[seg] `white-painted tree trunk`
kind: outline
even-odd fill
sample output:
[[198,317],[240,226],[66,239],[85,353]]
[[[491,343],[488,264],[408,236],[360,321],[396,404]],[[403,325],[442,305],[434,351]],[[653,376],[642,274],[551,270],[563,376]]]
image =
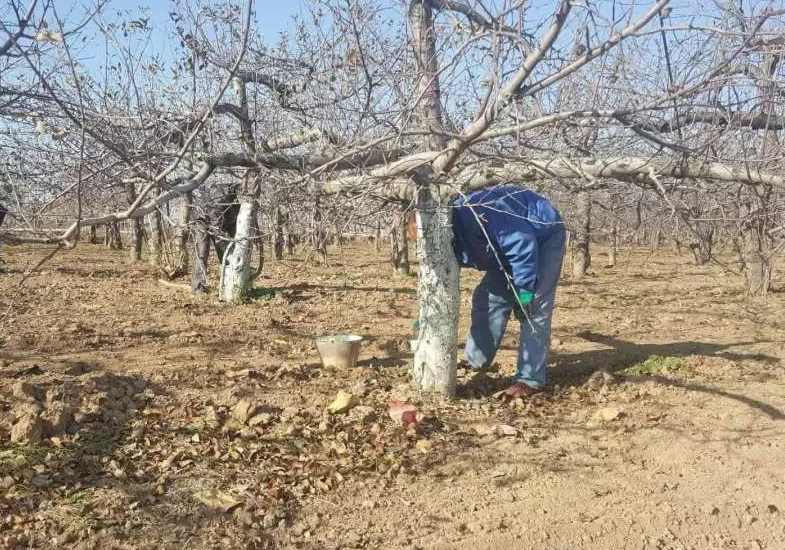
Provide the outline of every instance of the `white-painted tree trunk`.
[[440,205],[429,189],[425,187],[418,190],[417,206],[419,277],[418,295],[419,307],[419,338],[416,344],[412,377],[421,391],[435,392],[450,398],[455,394],[458,338],[459,289],[459,269],[452,245],[451,208],[447,205]]
[[244,298],[249,285],[251,272],[250,268],[253,243],[253,221],[257,214],[257,202],[252,199],[248,200],[244,199],[240,205],[237,221],[236,231],[234,239],[228,246],[221,267],[219,289],[219,300],[230,302],[240,301]]

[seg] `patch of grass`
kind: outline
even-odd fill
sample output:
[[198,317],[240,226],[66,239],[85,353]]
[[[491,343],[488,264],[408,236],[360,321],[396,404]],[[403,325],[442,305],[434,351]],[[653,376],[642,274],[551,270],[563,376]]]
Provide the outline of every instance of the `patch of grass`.
[[275,298],[280,293],[280,289],[274,288],[257,287],[253,287],[247,291],[246,298],[248,301],[257,300],[269,300]]
[[90,433],[80,434],[77,441],[71,442],[61,447],[48,446],[39,444],[26,444],[0,448],[0,475],[7,475],[25,468],[30,468],[37,465],[79,460],[85,455],[109,455],[116,446],[115,441],[107,435]]
[[693,371],[690,365],[682,357],[675,357],[654,355],[648,357],[643,361],[631,366],[623,371],[627,374],[648,376],[666,374],[672,374],[691,375]]
[[71,445],[78,445],[80,450],[83,454],[94,455],[108,455],[114,450],[117,445],[114,439],[108,435],[100,433],[85,432],[79,434],[79,439]]

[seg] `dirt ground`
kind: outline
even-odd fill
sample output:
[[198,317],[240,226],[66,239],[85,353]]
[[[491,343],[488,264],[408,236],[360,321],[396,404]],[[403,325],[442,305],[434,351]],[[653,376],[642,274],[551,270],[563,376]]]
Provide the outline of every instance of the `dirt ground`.
[[[415,308],[415,279],[391,275],[384,255],[360,244],[331,252],[329,268],[298,258],[269,263],[249,304],[233,306],[160,284],[152,268],[127,265],[124,253],[85,245],[55,258],[18,293],[14,286],[26,268],[46,251],[34,248],[4,249],[0,288],[0,312],[9,311],[0,328],[0,548],[141,549],[153,548],[476,549],[779,549],[785,548],[785,284],[780,276],[767,303],[747,303],[740,280],[716,265],[693,267],[687,257],[641,249],[621,253],[618,267],[605,269],[598,251],[593,272],[583,282],[562,281],[554,330],[551,393],[505,406],[492,397],[513,371],[518,336],[510,330],[499,358],[500,373],[459,373],[459,397],[452,403],[424,401],[408,387],[408,345]],[[344,330],[366,336],[359,366],[347,371],[321,369],[311,338]],[[400,427],[387,414],[392,398],[415,404],[426,416],[418,426]],[[324,410],[341,389],[357,396],[360,404],[346,413],[329,414]],[[464,272],[462,303],[466,314],[476,273]]]

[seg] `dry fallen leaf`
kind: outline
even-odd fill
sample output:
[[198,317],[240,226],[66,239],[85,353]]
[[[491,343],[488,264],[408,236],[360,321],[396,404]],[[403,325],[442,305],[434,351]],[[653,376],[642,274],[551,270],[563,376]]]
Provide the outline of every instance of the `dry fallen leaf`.
[[415,447],[419,451],[424,454],[426,454],[430,451],[433,444],[432,441],[425,439],[421,439],[416,442]]
[[200,492],[194,493],[194,497],[200,502],[206,506],[213,509],[219,510],[225,513],[229,512],[241,504],[242,502],[226,492],[219,490],[209,490]]
[[403,426],[407,426],[411,424],[417,424],[422,421],[423,416],[414,405],[398,401],[391,401],[388,413],[391,419],[398,424]]
[[505,424],[498,424],[496,427],[496,431],[497,435],[502,436],[517,436],[518,430],[512,426]]
[[592,416],[592,421],[597,422],[610,422],[618,419],[625,414],[621,409],[614,407],[607,407],[597,410]]
[[326,410],[331,413],[344,413],[360,403],[359,399],[357,396],[340,389],[333,402],[327,406]]

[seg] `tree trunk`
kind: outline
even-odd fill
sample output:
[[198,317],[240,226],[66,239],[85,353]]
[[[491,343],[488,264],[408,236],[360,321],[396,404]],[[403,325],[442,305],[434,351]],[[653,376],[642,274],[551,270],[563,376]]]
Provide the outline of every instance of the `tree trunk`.
[[280,206],[276,206],[274,211],[273,230],[272,234],[273,238],[272,246],[274,259],[278,261],[282,260],[283,256],[284,243],[283,216]]
[[618,236],[618,223],[615,219],[613,222],[612,220],[611,232],[609,240],[609,244],[607,264],[608,267],[615,267],[617,260]]
[[662,244],[662,228],[659,224],[654,230],[651,241],[651,246],[652,250],[656,250],[660,248]]
[[591,202],[590,194],[586,191],[579,191],[576,196],[576,227],[575,234],[573,238],[573,249],[572,276],[576,279],[582,279],[590,265]]
[[114,250],[118,250],[122,248],[122,242],[120,230],[118,222],[114,221],[115,222],[110,222],[105,225],[105,230],[104,245],[109,248]]
[[[220,265],[219,299],[228,302],[236,302],[244,299],[252,282],[252,278],[260,274],[263,267],[263,248],[260,248],[260,263],[255,274],[251,269],[251,259],[254,241],[257,235],[257,216],[259,207],[260,175],[257,170],[250,170],[245,173],[238,209],[235,203],[225,210],[221,223],[222,231],[233,236]],[[253,134],[253,125],[250,117],[245,84],[242,79],[236,79],[235,83],[241,115],[240,120],[241,139],[247,153],[252,155],[257,150]]]
[[188,242],[191,236],[192,231],[188,228],[191,220],[192,204],[193,196],[189,192],[183,199],[180,208],[180,218],[175,229],[174,238],[176,248],[175,253],[175,264],[170,275],[172,277],[179,276],[187,273],[189,266],[189,260],[190,256]]
[[401,217],[401,220],[394,224],[391,233],[391,260],[394,272],[403,275],[410,275],[410,268],[407,235],[407,221],[405,217]]
[[[418,295],[419,311],[419,332],[414,354],[413,377],[420,390],[436,392],[450,398],[455,394],[458,335],[459,288],[459,269],[452,245],[451,207],[440,204],[438,191],[426,181],[432,174],[420,175],[416,200],[419,271]],[[428,0],[414,0],[408,8],[415,58],[419,75],[414,96],[418,100],[413,110],[421,129],[430,130],[423,139],[422,148],[431,151],[443,149],[447,142],[439,129],[443,127],[433,16],[431,4]]]
[[207,268],[209,259],[210,249],[209,220],[199,217],[195,225],[193,232],[193,259],[192,280],[191,287],[193,292],[198,293],[203,293],[207,292]]
[[459,269],[452,245],[451,208],[440,206],[426,186],[418,191],[417,206],[419,277],[418,291],[419,311],[419,332],[414,356],[413,379],[421,390],[436,392],[451,398],[455,393],[458,338],[457,330],[460,300]]
[[755,196],[744,202],[740,209],[741,218],[743,221],[739,239],[739,246],[747,294],[756,297],[764,297],[768,294],[773,270],[771,251],[773,247],[772,237],[767,232],[766,213],[761,211],[759,204],[767,202],[767,197],[755,193]]
[[97,228],[95,225],[91,225],[89,229],[89,240],[90,244],[96,244],[97,242]]
[[163,244],[164,238],[161,212],[156,209],[152,213],[149,219],[151,223],[150,232],[150,237],[148,240],[148,245],[149,257],[148,261],[151,266],[157,268],[162,265]]
[[290,225],[288,223],[284,226],[284,230],[283,237],[285,246],[288,256],[293,256],[295,252],[296,239],[294,234],[292,233]]
[[137,218],[131,221],[132,233],[132,243],[129,249],[129,259],[131,263],[135,263],[141,261],[144,238],[144,232],[143,221],[141,218]]
[[671,250],[674,254],[681,255],[680,229],[680,223],[681,219],[677,216],[674,220],[674,224],[673,229],[671,235]]
[[219,299],[223,301],[232,302],[240,301],[245,298],[250,282],[251,271],[250,267],[254,236],[253,232],[254,222],[258,209],[258,203],[253,196],[242,198],[237,219],[236,231],[232,242],[228,245],[221,268],[219,291]]
[[314,249],[321,261],[325,264],[327,263],[327,242],[326,233],[323,226],[323,217],[321,208],[318,198],[314,207],[312,219],[312,243]]
[[[772,263],[767,253],[769,248],[765,242],[761,242],[761,233],[754,228],[744,230],[742,240],[743,240],[744,270],[747,294],[751,296],[760,297],[765,297],[769,291],[772,275]],[[763,236],[763,240],[769,237]]]
[[[771,185],[762,184],[755,187],[753,195],[749,190],[744,190],[751,195],[749,204],[745,205],[747,215],[743,225],[742,240],[743,265],[748,296],[765,297],[770,289],[775,253],[775,243],[770,233],[773,215],[772,210],[776,195],[773,192]],[[781,60],[781,54],[770,51],[763,58],[763,73],[769,78],[757,80],[762,112],[771,117],[777,104],[775,94],[776,90],[775,77],[777,67]],[[765,166],[772,166],[773,160],[781,156],[782,149],[773,129],[767,126],[764,132],[760,154]]]
[[374,243],[375,251],[378,252],[380,251],[382,236],[381,225],[381,221],[377,220],[375,232]]

